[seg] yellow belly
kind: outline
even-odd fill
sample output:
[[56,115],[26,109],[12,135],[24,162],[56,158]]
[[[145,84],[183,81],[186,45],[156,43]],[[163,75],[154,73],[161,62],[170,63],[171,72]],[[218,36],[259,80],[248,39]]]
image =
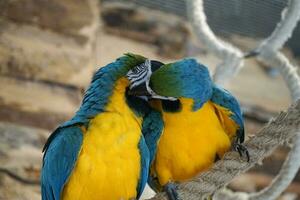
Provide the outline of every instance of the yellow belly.
[[159,141],[156,158],[154,165],[154,169],[161,185],[165,185],[169,181],[182,181],[191,178],[200,172],[205,170],[212,165],[217,155],[221,157],[230,147],[230,138],[224,130],[215,112],[215,108],[211,102],[204,104],[202,108],[195,112],[191,112],[192,100],[186,99],[181,99],[183,106],[182,110],[177,113],[163,113],[163,115],[165,126],[161,137]]
[[136,197],[136,192],[140,171],[140,158],[138,146],[140,135],[140,129],[137,122],[131,120],[125,121],[120,114],[104,113],[98,116],[91,122],[91,126],[84,135],[82,148],[75,167],[68,182],[63,191],[63,200],[119,200],[124,199],[124,200]]
[[115,91],[110,100],[105,112],[98,115],[90,122],[88,130],[84,134],[82,147],[73,171],[67,183],[64,188],[62,196],[62,200],[125,200],[135,198],[137,194],[136,188],[137,188],[141,167],[140,163],[141,161],[138,145],[141,135],[141,119],[136,117],[127,105],[124,98],[125,89],[128,84],[128,80],[124,79],[120,79],[115,86]]

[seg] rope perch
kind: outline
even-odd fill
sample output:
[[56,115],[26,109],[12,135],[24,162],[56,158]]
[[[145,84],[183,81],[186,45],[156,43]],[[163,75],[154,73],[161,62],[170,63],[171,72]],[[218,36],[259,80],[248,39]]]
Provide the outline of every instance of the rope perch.
[[[201,174],[193,179],[178,186],[178,191],[182,200],[191,200],[202,199],[210,194],[215,193],[214,199],[231,200],[272,200],[277,198],[291,182],[297,172],[300,165],[300,127],[299,110],[300,86],[300,79],[296,71],[296,67],[292,65],[286,57],[278,51],[284,44],[291,35],[300,18],[300,0],[290,0],[288,5],[282,13],[282,18],[271,35],[262,42],[256,50],[258,53],[258,59],[271,66],[277,66],[290,91],[293,101],[297,101],[287,112],[279,114],[277,118],[268,123],[255,137],[245,143],[251,155],[251,159],[249,163],[239,158],[236,152],[230,152],[225,155],[224,159],[218,162],[208,171]],[[226,82],[236,74],[243,65],[243,53],[237,48],[217,38],[207,24],[203,6],[203,0],[186,0],[189,18],[194,30],[198,37],[208,48],[212,52],[222,59],[222,63],[217,66],[214,76],[215,83],[222,84]],[[288,142],[293,138],[294,145],[289,154],[278,175],[273,181],[271,185],[259,192],[251,194],[241,193],[235,193],[228,191],[220,191],[219,189],[227,185],[233,178],[241,173],[246,171],[267,156],[277,147]],[[167,200],[165,193],[160,193],[150,200]]]
[[[257,133],[255,137],[249,139],[245,144],[249,151],[251,157],[249,162],[240,158],[237,152],[228,152],[221,161],[217,162],[209,171],[202,173],[189,181],[178,185],[178,193],[182,200],[197,200],[202,199],[215,192],[219,189],[225,186],[236,176],[246,171],[258,163],[264,158],[270,155],[274,149],[290,140],[291,139],[296,136],[300,129],[300,101],[298,101],[290,107],[287,112],[281,112],[276,118],[272,120],[261,130]],[[150,200],[167,200],[167,196],[163,193],[159,193]]]
[[186,0],[187,10],[188,16],[194,30],[199,40],[203,42],[209,50],[218,56],[222,61],[216,68],[216,70],[213,76],[214,81],[219,85],[223,85],[230,80],[233,76],[237,74],[240,69],[244,64],[242,51],[230,44],[218,38],[217,37],[210,28],[206,20],[206,16],[204,12],[203,4],[203,0]]
[[[282,53],[278,52],[286,42],[288,38],[292,36],[292,33],[300,18],[300,0],[289,0],[288,4],[282,13],[281,21],[277,25],[275,29],[270,36],[263,41],[253,52],[259,54],[257,58],[268,65],[278,67],[285,82],[291,94],[293,101],[295,101],[300,98],[300,79],[296,71],[296,67],[292,65],[286,57]],[[239,66],[243,64],[240,60],[240,54],[238,49],[230,47],[230,44],[224,44],[224,42],[218,39],[210,29],[206,22],[206,18],[203,7],[203,0],[186,0],[191,23],[199,39],[214,53],[223,59],[224,66],[217,66],[217,68],[214,77],[218,83],[220,78],[227,80],[237,73]],[[247,195],[250,200],[272,200],[277,198],[287,187],[296,175],[300,165],[300,136],[296,135],[293,141],[294,144],[290,152],[279,173],[273,181],[271,185],[259,192]],[[233,194],[232,199],[240,199],[236,197]],[[232,52],[232,54],[228,54],[225,52]]]

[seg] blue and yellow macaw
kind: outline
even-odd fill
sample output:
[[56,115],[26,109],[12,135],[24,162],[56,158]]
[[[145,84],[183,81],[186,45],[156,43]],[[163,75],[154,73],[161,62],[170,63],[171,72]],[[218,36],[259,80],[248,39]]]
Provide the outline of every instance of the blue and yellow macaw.
[[[153,153],[155,158],[151,165],[151,170],[149,180],[149,184],[153,189],[158,190],[165,189],[170,199],[177,199],[177,194],[173,182],[180,182],[191,178],[212,166],[215,161],[219,159],[233,146],[240,154],[245,153],[249,160],[248,152],[241,144],[244,140],[244,127],[242,114],[238,102],[229,92],[213,83],[210,77],[208,69],[204,65],[200,64],[194,59],[184,59],[174,63],[164,65],[155,71],[146,82],[140,83],[140,87],[132,88],[131,94],[149,96],[162,100],[154,100],[150,101],[151,105],[161,112],[163,117],[164,127],[161,135],[157,137],[157,132],[153,135],[149,132],[145,133],[146,144],[158,149]],[[152,138],[160,137],[159,141]]]
[[[141,56],[132,54],[126,54],[126,55],[98,70],[95,74],[90,86],[86,92],[80,108],[72,119],[59,126],[51,135],[48,139],[45,145],[43,163],[41,175],[42,200],[117,200],[138,199],[142,192],[147,181],[150,161],[150,154],[141,131],[145,133],[150,132],[157,136],[161,131],[163,126],[160,113],[150,108],[142,99],[128,95],[129,85],[133,85],[161,65],[159,62],[149,60]],[[128,78],[125,75],[130,71]],[[154,151],[150,145],[150,151]]]

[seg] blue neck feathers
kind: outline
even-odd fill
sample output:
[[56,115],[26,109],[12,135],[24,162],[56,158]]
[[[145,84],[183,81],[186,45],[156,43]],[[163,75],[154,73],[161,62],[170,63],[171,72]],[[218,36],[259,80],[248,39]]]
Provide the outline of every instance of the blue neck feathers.
[[143,62],[144,62],[144,58],[131,54],[126,54],[126,55],[118,59],[114,62],[107,65],[99,69],[94,75],[91,83],[85,94],[83,101],[81,106],[73,118],[69,121],[63,124],[62,126],[66,126],[80,123],[83,124],[87,124],[91,118],[104,111],[109,99],[113,92],[116,81],[122,77],[124,77],[129,70],[133,67]]

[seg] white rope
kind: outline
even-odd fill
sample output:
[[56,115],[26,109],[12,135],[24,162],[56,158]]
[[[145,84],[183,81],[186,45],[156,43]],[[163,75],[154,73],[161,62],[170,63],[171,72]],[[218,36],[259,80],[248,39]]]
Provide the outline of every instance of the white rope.
[[[249,198],[251,200],[272,200],[277,198],[288,186],[292,181],[296,174],[299,168],[300,164],[300,134],[295,137],[293,148],[290,151],[289,155],[282,166],[279,173],[268,187],[257,193],[251,194]],[[296,72],[296,68],[290,64],[289,60],[282,54],[278,52],[271,56],[267,54],[271,53],[263,53],[266,51],[263,51],[259,58],[266,63],[279,66],[279,69],[290,91],[294,101],[300,98],[300,81],[299,77]]]
[[299,156],[300,148],[300,144],[299,146],[300,141],[299,138],[300,132],[298,132],[296,136],[296,140],[294,145],[290,152],[288,157],[282,166],[280,172],[268,187],[257,193],[251,194],[249,196],[249,200],[272,200],[277,199],[280,194],[285,190],[292,181],[296,174],[299,168],[300,162]]
[[187,4],[187,13],[193,28],[199,40],[201,40],[207,47],[211,51],[215,54],[222,59],[222,63],[218,64],[215,72],[213,77],[215,82],[220,85],[225,83],[236,74],[243,65],[243,53],[237,48],[228,43],[225,42],[217,38],[208,25],[206,21],[206,16],[204,12],[203,4],[203,0],[186,0]]
[[[291,106],[287,112],[282,112],[273,120],[266,125],[260,132],[256,134],[256,137],[250,138],[245,144],[248,149],[251,156],[249,162],[245,159],[240,159],[238,152],[230,152],[226,153],[223,159],[215,164],[211,169],[200,174],[187,182],[178,184],[177,190],[181,199],[184,200],[197,200],[202,199],[216,192],[230,182],[233,178],[249,169],[259,162],[264,158],[272,153],[274,149],[288,141],[295,136],[297,131],[300,129],[300,100],[295,105]],[[240,194],[228,193],[226,195],[226,199],[247,199],[248,194],[238,193]],[[165,193],[159,193],[150,200],[167,200]],[[223,200],[217,192],[217,195]],[[213,196],[215,200],[217,197]]]
[[[257,50],[260,54],[259,59],[272,66],[277,66],[281,73],[291,93],[293,100],[300,98],[300,79],[296,72],[296,68],[290,64],[289,60],[282,54],[277,52],[284,44],[291,35],[300,17],[300,0],[291,0],[286,8],[282,13],[282,19],[270,36],[262,42]],[[211,50],[219,56],[225,59],[223,67],[218,66],[214,77],[217,81],[220,80],[231,78],[230,74],[233,74],[239,70],[235,67],[241,65],[241,54],[239,50],[232,50],[231,46],[227,46],[216,38],[216,37],[210,29],[206,22],[206,17],[203,8],[203,2],[200,0],[199,0],[188,3],[188,11],[193,26],[198,36],[207,46]],[[278,176],[274,180],[272,184],[267,188],[258,193],[250,196],[253,199],[267,199],[268,196],[270,200],[279,196],[282,192],[290,183],[296,174],[300,166],[300,136],[296,138],[295,143]],[[234,53],[226,55],[219,51],[230,52],[239,52],[236,57]],[[231,64],[234,67],[230,67]]]
[[[272,34],[260,44],[256,51],[259,52],[259,59],[269,65],[278,67],[290,91],[294,101],[300,98],[300,80],[295,68],[283,54],[277,52],[291,35],[300,17],[300,0],[291,0],[282,14],[282,19]],[[218,66],[213,79],[219,84],[228,81],[233,75],[237,73],[239,69],[243,64],[242,52],[233,46],[218,39],[213,33],[206,22],[206,17],[204,13],[203,4],[203,0],[187,0],[188,14],[194,29],[199,39],[214,53],[224,61]],[[203,173],[191,181],[180,185],[179,188],[183,199],[200,199],[200,196],[204,196],[227,184],[235,176],[241,172],[241,168],[247,168],[248,166],[243,165],[234,159],[229,161],[225,159],[213,167],[213,169],[206,173]],[[278,176],[273,181],[271,185],[260,192],[249,195],[242,193],[219,192],[213,197],[216,199],[239,199],[264,200],[272,200],[278,197],[287,187],[295,176],[300,166],[300,136],[295,134],[300,130],[295,128],[294,132],[295,142]],[[262,138],[252,145],[257,145],[257,143],[262,142],[261,149],[268,150],[275,147],[266,144],[275,138]],[[279,137],[278,143],[272,144],[276,146],[283,141],[289,132],[283,131]],[[251,155],[258,155],[260,160],[267,155],[260,154],[258,149],[251,151]],[[154,199],[164,199],[164,195],[160,194]]]
[[[283,165],[279,174],[273,181],[271,185],[260,192],[249,195],[245,193],[234,193],[226,191],[219,191],[215,194],[214,199],[243,200],[249,199],[252,200],[272,200],[278,197],[288,186],[298,171],[300,164],[300,136],[295,133],[300,133],[299,128],[299,111],[292,110],[296,108],[299,109],[299,105],[290,109],[290,112],[294,112],[295,116],[289,118],[288,115],[281,114],[276,120],[272,122],[255,137],[250,139],[247,143],[251,155],[251,159],[249,163],[239,161],[239,159],[232,157],[232,153],[226,154],[223,160],[215,164],[212,169],[207,172],[201,174],[190,181],[179,185],[178,189],[180,196],[184,199],[192,200],[200,199],[216,191],[230,182],[234,177],[250,168],[272,152],[274,148],[294,137],[296,137],[293,147],[290,152],[288,157]],[[285,56],[278,51],[284,44],[291,35],[300,17],[300,0],[291,0],[282,14],[282,19],[272,34],[260,44],[256,51],[259,52],[259,59],[269,65],[278,67],[290,91],[294,102],[300,98],[300,79],[296,71],[296,67],[293,66]],[[213,79],[219,84],[227,81],[236,73],[243,64],[243,55],[241,51],[233,46],[218,39],[213,33],[207,24],[204,12],[202,0],[187,0],[188,13],[193,27],[199,39],[214,53],[224,61],[218,65]],[[161,193],[152,198],[157,200],[166,199],[165,194]],[[287,129],[286,124],[289,128],[292,123],[293,130]]]
[[[262,42],[258,49],[259,55],[259,59],[269,65],[278,67],[284,80],[285,81],[290,92],[294,102],[300,98],[300,79],[297,73],[297,68],[291,64],[287,58],[282,54],[275,51],[278,51],[292,34],[292,33],[298,22],[300,18],[300,0],[291,0],[286,8],[283,12],[281,21],[276,28],[269,38]],[[249,200],[273,200],[277,198],[288,186],[296,175],[299,169],[300,165],[300,135],[296,135],[293,146],[289,154],[281,168],[279,173],[268,187],[257,193],[251,194]]]
[[261,43],[259,48],[262,52],[265,47],[269,50],[276,51],[280,50],[280,49],[292,35],[293,31],[295,28],[299,19],[300,15],[300,1],[298,0],[290,0],[288,3],[287,7],[283,10],[281,18],[281,22],[278,23],[275,29],[270,36]]

